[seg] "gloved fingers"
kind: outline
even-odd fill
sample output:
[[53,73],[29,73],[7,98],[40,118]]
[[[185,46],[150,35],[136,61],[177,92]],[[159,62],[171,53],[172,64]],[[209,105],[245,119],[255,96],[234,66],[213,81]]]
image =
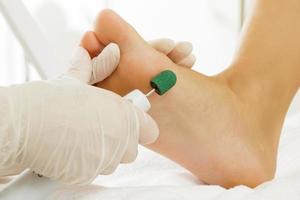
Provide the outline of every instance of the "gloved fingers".
[[[145,112],[136,107],[128,102],[129,107],[134,113],[133,117],[129,118],[129,128],[128,137],[125,139],[128,141],[123,141],[125,148],[125,152],[118,148],[119,153],[116,154],[121,156],[121,160],[118,158],[114,158],[112,163],[109,164],[105,169],[101,171],[101,174],[110,174],[115,171],[119,163],[129,163],[133,162],[136,158],[138,153],[138,143],[145,145],[153,143],[158,137],[159,131],[156,122]],[[125,153],[120,153],[120,150]]]
[[81,80],[82,81],[87,84],[90,80],[92,70],[92,66],[91,59],[87,51],[82,47],[77,47],[77,49],[75,50],[71,59],[71,66],[67,72],[67,73],[62,76],[63,77],[70,77]]
[[[112,158],[110,158],[110,160],[106,166],[102,169],[101,168],[100,174],[103,175],[108,175],[113,173],[117,168],[121,162],[121,157],[120,152],[114,152],[116,153],[114,157]],[[117,149],[117,151],[120,151],[120,149]]]
[[162,53],[166,55],[170,53],[174,48],[176,45],[174,41],[170,39],[166,39],[162,38],[163,39],[159,39],[148,41],[148,42],[153,48]]
[[15,164],[15,165],[7,167],[1,166],[0,173],[0,177],[12,176],[17,175],[24,171],[26,168],[22,166],[18,165],[20,164]]
[[133,132],[129,133],[128,140],[128,146],[121,160],[121,163],[129,163],[133,162],[136,158],[138,153],[138,149],[139,135],[139,124],[134,124],[134,126],[137,126],[135,131],[131,131]]
[[91,77],[89,83],[92,84],[102,81],[110,75],[111,75],[118,65],[120,60],[120,50],[117,44],[113,43],[110,43],[110,44],[106,46],[100,54],[96,57],[92,59],[91,73]]
[[176,64],[180,65],[187,68],[192,68],[196,61],[196,59],[195,55],[191,54],[190,55],[183,59],[177,63]]
[[191,43],[189,42],[180,42],[176,44],[173,40],[169,39],[163,39],[158,39],[149,41],[149,43],[153,48],[162,53],[166,55],[175,63],[184,67],[191,68],[194,64],[196,60],[196,58],[192,53],[193,47]]
[[184,42],[178,42],[172,51],[167,55],[173,62],[177,64],[179,62],[190,55],[192,53],[193,47],[191,43],[183,41]]
[[150,144],[155,142],[159,135],[159,131],[158,127],[156,123],[152,118],[152,117],[145,112],[136,107],[133,108],[135,108],[139,123],[139,144],[146,145]]
[[107,168],[100,172],[102,173],[99,174],[104,175],[109,175],[113,173],[117,168],[118,167],[118,163],[114,164],[116,165],[111,165],[107,167]]
[[91,58],[93,58],[99,55],[102,51],[104,49],[105,45],[100,42],[97,38],[94,31],[89,31],[85,33],[81,40],[80,45],[82,47],[87,50]]
[[128,148],[123,157],[121,161],[121,163],[130,163],[136,160],[138,153],[138,149],[137,151],[138,143],[137,145],[131,146]]

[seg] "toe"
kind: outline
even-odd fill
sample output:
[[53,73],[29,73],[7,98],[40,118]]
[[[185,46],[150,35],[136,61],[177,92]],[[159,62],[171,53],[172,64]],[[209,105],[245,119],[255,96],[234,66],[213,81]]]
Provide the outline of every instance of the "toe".
[[131,47],[136,46],[140,43],[145,43],[145,42],[132,27],[117,14],[113,11],[109,9],[106,9],[101,12],[100,13],[97,18],[94,26],[95,28],[95,33],[98,39],[101,42],[105,45],[106,45],[112,42],[117,44],[119,45],[121,49],[126,48],[133,48]]
[[94,32],[93,31],[89,31],[85,33],[81,40],[80,45],[82,47],[88,51],[90,56],[93,58],[99,55],[103,49],[104,47],[104,46],[97,38]]
[[178,42],[175,47],[168,55],[168,56],[174,63],[178,63],[179,62],[183,59],[190,55],[193,49],[193,47],[191,43],[189,42]]

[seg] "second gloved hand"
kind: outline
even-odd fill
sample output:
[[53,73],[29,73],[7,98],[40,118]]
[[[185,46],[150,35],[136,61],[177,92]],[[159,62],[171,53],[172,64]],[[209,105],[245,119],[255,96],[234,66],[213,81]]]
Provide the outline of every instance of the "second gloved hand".
[[[16,165],[28,168],[47,177],[70,184],[86,184],[91,182],[100,174],[111,174],[121,162],[131,162],[136,158],[138,143],[148,144],[155,141],[158,136],[158,128],[150,116],[119,96],[111,92],[91,86],[85,83],[90,81],[88,76],[74,72],[54,80],[30,82],[25,84],[0,89],[1,111],[6,114],[1,120],[2,128],[5,132],[4,139],[0,141],[1,146],[5,147],[0,162],[1,166],[12,166]],[[111,73],[117,64],[118,58],[112,62],[107,62],[112,52],[109,48],[103,62],[109,65],[104,77],[94,77],[98,81]],[[73,62],[75,71],[81,67],[85,67],[93,63],[85,56]]]

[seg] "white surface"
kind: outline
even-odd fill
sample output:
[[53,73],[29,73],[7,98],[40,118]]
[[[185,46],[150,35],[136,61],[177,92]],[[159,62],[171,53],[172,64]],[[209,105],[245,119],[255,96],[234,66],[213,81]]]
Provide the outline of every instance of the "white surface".
[[61,72],[63,64],[62,62],[59,62],[59,57],[55,55],[54,48],[50,47],[46,39],[29,12],[22,2],[23,1],[17,0],[0,0],[0,10],[10,26],[18,40],[22,45],[26,52],[27,57],[35,64],[36,68],[40,75],[44,78],[48,78],[58,76]]
[[230,200],[247,199],[251,200],[256,199],[270,199],[274,200],[279,199],[300,199],[300,118],[300,113],[290,116],[286,121],[280,144],[278,163],[278,169],[276,177],[273,181],[263,184],[254,189],[242,186],[227,190],[218,186],[201,185],[193,176],[182,168],[170,161],[162,157],[143,148],[141,150],[138,159],[134,165],[124,166],[118,169],[116,173],[110,176],[101,176],[96,180],[94,185],[83,187],[66,187],[56,192],[52,197],[54,199],[100,199],[119,200],[123,199],[140,200],[154,200],[152,199],[163,200],[170,199],[174,200],[178,199],[182,200],[185,199],[192,200],[196,199],[207,200],[222,200],[226,199]]
[[61,186],[61,183],[56,182],[44,177],[40,177],[36,174],[28,170],[25,170],[22,174],[17,177],[14,181],[10,182],[4,190],[0,192],[0,199],[3,200],[19,200],[23,199],[38,200],[44,199],[46,195],[47,196],[51,195],[57,188]]

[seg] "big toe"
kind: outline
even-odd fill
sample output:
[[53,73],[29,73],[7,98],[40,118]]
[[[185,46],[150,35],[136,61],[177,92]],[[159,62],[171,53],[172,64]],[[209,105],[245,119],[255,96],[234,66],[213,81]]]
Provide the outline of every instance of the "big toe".
[[97,18],[94,27],[95,25],[95,33],[99,41],[105,45],[106,45],[112,42],[118,44],[120,48],[124,50],[125,49],[131,48],[140,44],[146,43],[138,34],[132,26],[130,25],[117,14],[113,11],[109,9],[104,9],[106,10],[101,11]]
[[105,47],[97,38],[97,37],[93,31],[89,31],[85,33],[81,39],[80,44],[80,46],[87,50],[91,58],[93,58],[99,55],[104,48]]

